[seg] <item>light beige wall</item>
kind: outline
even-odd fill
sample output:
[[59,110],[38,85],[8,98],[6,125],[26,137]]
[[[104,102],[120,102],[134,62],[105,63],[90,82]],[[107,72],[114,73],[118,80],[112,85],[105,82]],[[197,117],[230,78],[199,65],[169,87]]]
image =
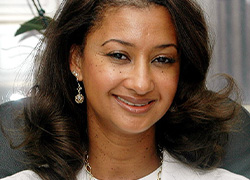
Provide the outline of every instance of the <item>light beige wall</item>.
[[[242,91],[243,104],[249,109],[250,103],[249,98],[250,94],[249,89],[250,73],[246,69],[250,64],[247,58],[250,57],[250,50],[249,46],[250,41],[248,32],[250,26],[249,21],[242,24],[241,3],[244,1],[236,0],[231,1],[230,0],[231,4],[227,4],[226,0],[217,1],[219,0],[197,0],[205,10],[212,35],[215,45],[214,47],[212,63],[209,74],[208,78],[208,82],[212,82],[211,79],[214,74],[221,73],[229,73],[236,81],[236,82]],[[247,14],[248,14],[247,18],[249,17],[250,11],[250,0],[247,0],[245,5]],[[231,13],[229,17],[228,15],[226,4],[231,6],[230,9]],[[242,36],[246,41],[247,45],[243,46],[242,42]],[[246,33],[242,33],[242,27],[247,28]],[[241,50],[245,50],[245,48],[247,53],[243,54]],[[228,21],[230,16],[231,20],[229,23]],[[230,33],[229,33],[228,29],[230,29]]]
[[[26,78],[28,75],[32,66],[32,56],[28,56],[39,41],[39,35],[32,33],[28,33],[14,37],[16,30],[21,26],[19,25],[29,20],[38,15],[35,8],[30,0],[0,0],[0,104],[7,101],[12,100],[12,98],[17,98],[17,96],[25,95],[29,86],[28,82]],[[46,13],[45,15],[52,17],[58,7],[61,0],[40,0],[42,6]],[[25,38],[30,35],[32,37]]]

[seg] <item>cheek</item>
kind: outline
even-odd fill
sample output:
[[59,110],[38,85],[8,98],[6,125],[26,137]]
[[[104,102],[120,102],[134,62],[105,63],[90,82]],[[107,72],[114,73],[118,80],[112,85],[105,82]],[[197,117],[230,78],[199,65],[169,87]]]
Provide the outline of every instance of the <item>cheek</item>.
[[170,98],[174,96],[176,92],[178,84],[178,78],[165,78],[164,81],[159,82],[158,85],[159,88],[162,94],[164,94],[166,96],[170,97]]
[[176,68],[172,69],[169,71],[162,71],[161,73],[161,77],[158,81],[157,83],[162,95],[168,97],[168,99],[173,99],[177,90],[179,79],[179,70],[178,65]]
[[105,61],[100,60],[97,62],[87,62],[83,63],[82,74],[83,72],[83,82],[85,86],[85,90],[88,91],[91,87],[92,91],[98,91],[102,90],[104,91],[108,91],[114,87],[115,87],[115,85],[119,80],[121,72],[119,71],[113,66],[104,62]]

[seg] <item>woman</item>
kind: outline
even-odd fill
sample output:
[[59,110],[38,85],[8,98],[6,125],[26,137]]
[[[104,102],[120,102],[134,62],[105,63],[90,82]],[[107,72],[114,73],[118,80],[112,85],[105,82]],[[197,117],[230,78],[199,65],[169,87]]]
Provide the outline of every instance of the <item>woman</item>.
[[16,174],[6,179],[92,179],[140,179],[144,180],[161,179],[167,180],[178,179],[209,179],[242,180],[247,179],[224,170],[215,168],[219,163],[223,153],[223,147],[226,143],[230,120],[234,117],[237,107],[231,102],[227,100],[230,88],[220,93],[214,93],[206,89],[205,81],[211,54],[207,29],[201,9],[197,4],[190,0],[157,0],[153,1],[143,0],[76,0],[72,1],[68,0],[64,4],[55,20],[47,30],[43,43],[45,47],[37,57],[38,68],[35,77],[35,85],[31,92],[31,97],[24,112],[26,123],[26,140],[22,143],[26,148],[30,163],[30,169]]

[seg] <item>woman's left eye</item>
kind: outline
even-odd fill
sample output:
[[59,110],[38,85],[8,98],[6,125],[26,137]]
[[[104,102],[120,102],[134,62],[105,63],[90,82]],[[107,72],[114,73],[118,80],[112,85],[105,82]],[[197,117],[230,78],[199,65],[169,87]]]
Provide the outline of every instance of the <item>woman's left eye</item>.
[[160,64],[174,63],[175,61],[175,59],[163,56],[160,56],[158,57],[152,60],[154,61],[151,62],[162,63]]

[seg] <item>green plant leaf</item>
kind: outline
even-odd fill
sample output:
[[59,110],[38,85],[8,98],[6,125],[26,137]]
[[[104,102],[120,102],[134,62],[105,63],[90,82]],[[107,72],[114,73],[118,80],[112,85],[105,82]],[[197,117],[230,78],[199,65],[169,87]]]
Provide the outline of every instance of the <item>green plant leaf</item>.
[[22,24],[21,24],[20,28],[16,31],[15,36],[19,35],[26,32],[33,30],[37,30],[39,32],[42,30],[46,29],[46,28],[48,25],[52,20],[50,17],[46,16],[42,17],[38,16],[39,17],[34,17],[34,18]]

